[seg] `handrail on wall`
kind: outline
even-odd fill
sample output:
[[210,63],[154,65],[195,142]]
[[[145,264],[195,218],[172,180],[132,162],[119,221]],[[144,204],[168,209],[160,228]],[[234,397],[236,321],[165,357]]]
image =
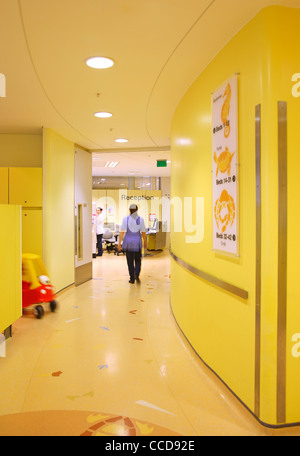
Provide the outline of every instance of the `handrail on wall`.
[[201,278],[214,285],[239,297],[243,299],[248,299],[248,292],[240,288],[226,282],[220,279],[198,269],[190,265],[170,251],[172,258],[179,264],[189,271]]

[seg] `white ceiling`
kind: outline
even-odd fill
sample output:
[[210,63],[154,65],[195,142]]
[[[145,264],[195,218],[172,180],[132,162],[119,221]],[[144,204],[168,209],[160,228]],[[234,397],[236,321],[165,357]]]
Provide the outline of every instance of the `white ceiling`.
[[[300,8],[300,0],[79,0],[0,0],[1,21],[0,36],[0,72],[6,76],[6,98],[0,98],[0,133],[39,133],[43,127],[51,128],[77,144],[98,154],[125,151],[120,157],[118,172],[126,172],[133,167],[150,175],[157,158],[161,158],[170,147],[171,119],[178,103],[190,85],[230,38],[265,6],[277,4]],[[115,65],[107,70],[97,70],[86,67],[85,60],[94,56],[105,56],[114,59]],[[110,119],[97,119],[93,114],[98,111],[108,111],[114,114]],[[128,143],[118,147],[114,140],[120,137],[128,138]]]
[[[165,160],[170,161],[171,157],[170,151],[167,146],[165,150],[145,151],[143,150],[122,152],[122,151],[98,153],[93,153],[93,176],[126,176],[139,177],[146,176],[169,177],[171,173],[171,164],[167,162],[167,167],[157,167],[157,160]],[[115,168],[105,167],[108,162],[119,162]]]

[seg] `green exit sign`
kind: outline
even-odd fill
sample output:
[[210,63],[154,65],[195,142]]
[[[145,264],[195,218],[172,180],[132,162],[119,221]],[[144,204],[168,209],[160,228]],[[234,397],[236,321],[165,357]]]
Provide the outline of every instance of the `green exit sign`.
[[167,160],[157,160],[157,167],[167,167]]

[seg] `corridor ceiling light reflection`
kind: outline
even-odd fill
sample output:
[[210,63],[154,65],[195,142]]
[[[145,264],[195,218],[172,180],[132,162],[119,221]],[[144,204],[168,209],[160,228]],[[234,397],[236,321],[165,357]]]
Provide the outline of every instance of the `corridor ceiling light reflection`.
[[192,140],[188,138],[180,138],[176,139],[176,144],[183,146],[187,146],[192,144]]

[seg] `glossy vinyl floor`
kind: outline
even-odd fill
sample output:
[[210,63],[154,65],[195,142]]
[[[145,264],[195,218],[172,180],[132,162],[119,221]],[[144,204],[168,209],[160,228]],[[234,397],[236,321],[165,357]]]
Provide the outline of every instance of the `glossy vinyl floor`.
[[58,297],[59,308],[56,313],[47,312],[41,321],[26,313],[13,326],[13,338],[7,341],[5,358],[0,358],[0,435],[67,436],[135,435],[158,436],[221,436],[300,435],[300,429],[296,427],[282,430],[274,430],[262,427],[194,353],[174,321],[169,302],[170,278],[170,256],[165,251],[143,259],[140,284],[130,285],[125,257],[106,253],[93,261],[93,280],[67,290]]

